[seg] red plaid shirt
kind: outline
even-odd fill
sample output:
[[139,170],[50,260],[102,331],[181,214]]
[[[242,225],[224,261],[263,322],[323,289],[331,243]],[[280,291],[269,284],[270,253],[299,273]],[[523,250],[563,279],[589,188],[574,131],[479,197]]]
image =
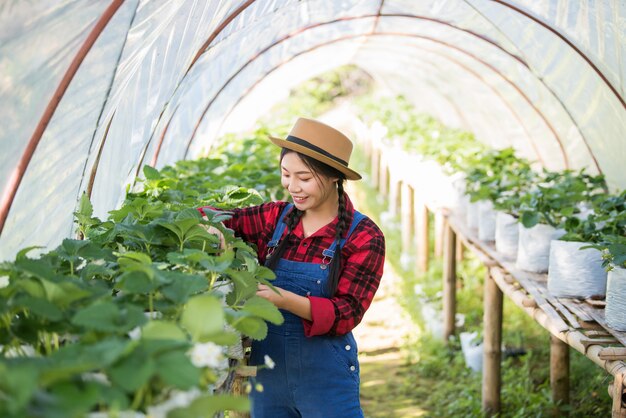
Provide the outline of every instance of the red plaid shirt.
[[[357,226],[342,248],[342,271],[335,295],[331,298],[308,296],[311,303],[312,321],[303,320],[305,335],[309,336],[329,334],[340,335],[348,333],[360,322],[365,312],[369,307],[381,280],[385,254],[385,243],[383,233],[371,219],[365,218]],[[267,244],[271,239],[281,212],[287,203],[279,201],[267,203],[258,206],[229,210],[233,214],[232,218],[224,222],[225,226],[234,230],[236,235],[244,240],[257,246],[260,263],[264,264],[267,251]],[[284,259],[300,262],[321,263],[323,258],[322,251],[330,246],[334,241],[338,218],[305,239],[301,221],[294,229],[288,239],[288,245],[283,255]],[[348,226],[352,221],[355,208],[346,194],[346,208],[349,215]]]

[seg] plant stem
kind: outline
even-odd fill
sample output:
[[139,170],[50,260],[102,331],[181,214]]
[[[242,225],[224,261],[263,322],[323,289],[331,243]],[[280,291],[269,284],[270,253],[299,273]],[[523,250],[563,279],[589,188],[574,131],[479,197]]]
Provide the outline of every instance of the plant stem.
[[141,388],[136,391],[133,400],[131,407],[131,410],[137,410],[141,404],[143,399],[144,393],[147,388],[147,384],[144,384]]
[[59,348],[59,339],[58,332],[57,334],[56,332],[52,334],[55,350],[58,350]]

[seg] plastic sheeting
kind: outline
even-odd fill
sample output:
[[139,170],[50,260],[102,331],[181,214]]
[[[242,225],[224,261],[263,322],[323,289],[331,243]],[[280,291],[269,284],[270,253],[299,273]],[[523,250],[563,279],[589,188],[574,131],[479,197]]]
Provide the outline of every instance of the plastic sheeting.
[[[51,97],[78,51],[110,3],[66,1],[6,2],[0,9],[0,121],[2,209],[7,216],[0,235],[0,259],[13,257],[17,250],[28,245],[54,246],[72,233],[72,214],[81,193],[90,192],[96,215],[102,217],[122,202],[126,188],[133,184],[142,164],[162,166],[183,158],[193,158],[209,148],[219,133],[251,124],[300,81],[347,62],[358,65],[391,90],[406,96],[416,107],[453,126],[472,130],[481,141],[498,148],[512,145],[523,155],[551,169],[588,167],[590,172],[604,172],[612,189],[626,187],[626,176],[622,175],[620,156],[626,155],[626,102],[626,2],[608,0],[585,2],[533,0],[315,1],[159,1],[127,0],[116,11],[81,64],[27,164],[20,169],[19,163]],[[23,169],[23,177],[13,198],[11,179]]]

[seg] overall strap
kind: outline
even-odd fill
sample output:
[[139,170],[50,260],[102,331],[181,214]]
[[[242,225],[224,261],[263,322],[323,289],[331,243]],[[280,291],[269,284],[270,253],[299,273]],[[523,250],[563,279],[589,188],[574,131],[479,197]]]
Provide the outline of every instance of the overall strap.
[[286,227],[286,223],[284,223],[284,219],[286,215],[293,206],[293,204],[289,203],[285,207],[282,211],[278,219],[272,238],[267,245],[268,249],[272,248],[277,246],[283,234]]
[[327,249],[323,250],[322,254],[326,257],[332,258],[334,255],[337,245],[338,245],[340,250],[341,250],[346,241],[350,236],[360,221],[366,218],[366,216],[359,212],[355,211],[351,225],[345,238],[343,238],[340,240],[335,240],[331,246]]

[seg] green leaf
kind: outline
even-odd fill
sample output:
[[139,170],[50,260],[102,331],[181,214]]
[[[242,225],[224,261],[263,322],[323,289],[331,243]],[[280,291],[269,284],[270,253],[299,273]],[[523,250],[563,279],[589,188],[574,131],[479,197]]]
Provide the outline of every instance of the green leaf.
[[145,353],[141,346],[137,346],[127,357],[116,363],[113,367],[108,370],[108,374],[112,382],[117,386],[128,392],[134,392],[144,385],[156,371],[156,365],[154,359]]
[[243,311],[266,320],[274,324],[279,325],[284,322],[283,316],[275,305],[269,301],[258,296],[255,296],[247,300],[242,309]]
[[87,307],[82,309],[75,314],[71,321],[74,325],[81,326],[94,331],[108,332],[122,334],[127,332],[133,328],[141,325],[147,321],[147,320],[141,309],[133,305],[126,305],[121,309],[115,304],[111,302],[106,301],[102,302],[97,302]]
[[146,179],[151,180],[158,180],[162,178],[158,170],[148,165],[144,165],[143,172]]
[[171,282],[160,289],[161,293],[167,298],[172,301],[179,304],[185,303],[191,295],[204,291],[208,289],[208,283],[205,277],[197,275],[192,275],[175,272],[162,272],[170,278],[171,278]]
[[13,302],[15,306],[21,307],[26,309],[39,316],[52,321],[60,321],[63,317],[63,313],[57,306],[42,298],[36,298],[29,295],[23,295],[23,296],[15,298]]
[[171,385],[179,389],[186,390],[198,385],[201,377],[201,371],[193,365],[189,357],[184,352],[178,351],[172,351],[158,356],[156,360],[156,367],[157,373],[163,380],[166,384]]
[[527,228],[531,228],[539,223],[539,214],[536,212],[523,212],[521,218],[521,223]]
[[142,339],[169,339],[186,341],[187,337],[181,328],[176,324],[172,322],[166,321],[153,320],[148,322],[142,329]]
[[78,211],[78,214],[82,215],[87,218],[91,217],[93,214],[93,207],[87,194],[83,193],[80,199]]
[[237,330],[246,335],[256,340],[260,340],[264,339],[267,335],[268,328],[266,322],[262,319],[254,317],[246,316],[236,320],[233,325]]
[[212,335],[223,331],[225,323],[224,312],[220,300],[211,295],[206,294],[192,297],[188,302],[184,309],[181,319],[181,323],[188,331],[191,334],[193,341],[203,341]]
[[131,271],[123,274],[118,278],[116,287],[119,289],[132,294],[146,294],[153,291],[159,287],[159,283],[152,281],[143,271]]

